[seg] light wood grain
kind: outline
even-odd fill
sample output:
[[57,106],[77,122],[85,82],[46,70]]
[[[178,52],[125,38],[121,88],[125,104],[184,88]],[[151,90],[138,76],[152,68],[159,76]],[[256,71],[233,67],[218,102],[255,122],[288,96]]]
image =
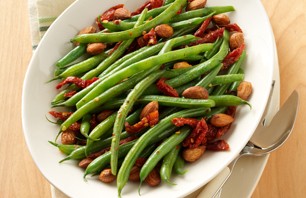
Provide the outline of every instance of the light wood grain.
[[[36,167],[25,144],[21,123],[21,95],[24,76],[32,53],[28,15],[28,6],[26,0],[0,0],[0,61],[1,65],[0,70],[0,118],[1,122],[0,141],[0,197],[10,198],[15,197],[31,198],[42,197],[47,198],[51,197],[49,184]],[[285,145],[279,150],[271,155],[266,168],[260,181],[253,194],[253,198],[272,197],[297,198],[306,196],[306,172],[304,169],[306,162],[305,132],[306,126],[304,119],[306,115],[306,79],[305,75],[306,71],[305,61],[306,47],[306,16],[305,18],[306,2],[303,0],[288,1],[270,0],[262,0],[271,22],[277,45],[280,65],[281,85],[281,105],[293,90],[297,88],[301,96],[300,109],[293,134]]]

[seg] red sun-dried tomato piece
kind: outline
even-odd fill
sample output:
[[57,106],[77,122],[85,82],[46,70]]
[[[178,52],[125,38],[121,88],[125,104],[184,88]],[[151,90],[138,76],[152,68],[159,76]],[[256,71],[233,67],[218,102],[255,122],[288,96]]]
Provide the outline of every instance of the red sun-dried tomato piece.
[[172,87],[165,82],[167,80],[164,78],[160,78],[156,84],[157,87],[159,91],[160,91],[165,95],[175,97],[179,97],[179,95],[177,91]]
[[207,33],[200,39],[199,39],[196,41],[190,44],[192,45],[196,45],[206,43],[210,43],[215,42],[218,38],[223,36],[224,28],[218,28],[218,29],[211,31]]
[[100,78],[95,77],[91,79],[85,80],[82,79],[77,77],[71,76],[69,77],[66,78],[66,79],[62,81],[58,84],[57,83],[56,89],[60,89],[62,87],[67,84],[71,84],[70,83],[74,84],[78,87],[80,88],[84,88],[88,86]]
[[81,124],[78,122],[77,122],[73,123],[73,124],[69,126],[69,130],[71,130],[75,132],[79,131],[80,129]]
[[100,23],[105,20],[110,21],[114,20],[114,16],[115,10],[119,8],[123,8],[124,4],[119,4],[117,5],[116,5],[110,8],[104,12],[104,13],[97,17],[96,22],[97,26],[98,25],[100,30],[103,30],[104,28],[102,24]]
[[183,142],[183,147],[196,148],[204,143],[206,143],[206,134],[208,130],[208,127],[206,122],[205,119],[202,118],[197,124],[196,126],[191,133]]
[[230,52],[228,54],[224,59],[223,61],[223,65],[222,69],[226,69],[230,67],[232,65],[237,61],[238,61],[241,55],[244,50],[245,46],[243,43],[242,45]]
[[160,7],[163,5],[163,0],[149,0],[140,7],[130,14],[133,16],[139,14],[146,8],[149,10]]
[[49,111],[49,115],[50,113],[54,118],[64,121],[74,112],[61,112],[53,111]]
[[74,90],[75,91],[70,91],[64,94],[65,99],[66,98],[69,98],[76,94],[78,92]]
[[222,27],[226,27],[224,28],[230,32],[242,32],[240,33],[244,32],[242,30],[238,25],[239,24],[233,23],[234,24],[229,24]]
[[203,37],[206,30],[211,21],[212,17],[210,17],[205,20],[204,21],[199,28],[194,34],[194,36],[201,37]]
[[230,148],[228,143],[224,140],[216,140],[218,141],[212,142],[207,143],[206,148],[207,150],[216,151],[228,151]]
[[131,126],[127,121],[125,124],[125,130],[129,133],[135,133],[139,132],[143,129],[149,126],[151,127],[158,123],[159,119],[159,114],[157,110],[150,113],[146,116],[142,118],[139,122]]

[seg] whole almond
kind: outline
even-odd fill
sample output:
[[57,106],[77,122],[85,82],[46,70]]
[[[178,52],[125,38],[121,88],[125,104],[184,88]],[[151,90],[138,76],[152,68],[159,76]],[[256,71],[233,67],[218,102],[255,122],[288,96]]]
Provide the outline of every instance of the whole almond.
[[125,8],[119,8],[115,10],[114,14],[114,18],[117,19],[126,19],[131,17],[131,15],[130,11]]
[[97,118],[98,122],[101,122],[111,115],[113,112],[112,110],[105,110],[101,112],[97,115]]
[[96,32],[96,28],[93,26],[90,26],[86,27],[81,30],[80,30],[78,34],[81,35],[82,34],[86,34],[95,33]]
[[159,185],[161,183],[161,179],[159,173],[159,172],[155,167],[149,174],[146,178],[145,181],[149,186],[153,187]]
[[206,4],[207,0],[193,0],[192,2],[188,3],[187,10],[194,10],[202,8],[204,8]]
[[182,96],[186,98],[197,99],[207,99],[209,95],[208,91],[204,88],[200,86],[192,86],[194,87],[190,87],[183,91]]
[[102,171],[101,172],[99,176],[99,180],[100,180],[105,183],[109,183],[113,182],[116,178],[116,176],[115,176],[111,173],[111,169],[107,168],[109,169],[105,169]]
[[220,127],[221,127],[231,124],[234,120],[235,119],[231,116],[226,114],[220,113],[219,114],[215,114],[211,117],[210,122],[213,126]]
[[140,119],[144,118],[145,117],[151,113],[157,110],[158,110],[159,106],[158,102],[157,101],[153,101],[149,103],[142,109],[142,110],[140,114]]
[[242,82],[241,82],[237,88],[237,96],[244,100],[247,100],[249,98],[252,93],[252,84],[250,82],[244,81]]
[[80,161],[78,165],[80,166],[78,167],[85,168],[83,169],[87,168],[87,166],[94,160],[90,158],[84,158],[84,159]]
[[130,181],[136,182],[140,181],[140,168],[137,166],[133,166],[130,173],[129,178]]
[[218,25],[222,26],[230,24],[230,18],[225,14],[216,14],[218,15],[214,15],[212,18],[213,22]]
[[92,55],[96,55],[102,53],[106,47],[106,44],[102,43],[92,43],[87,45],[87,49],[86,49],[88,54]]
[[173,69],[188,68],[193,66],[191,65],[187,62],[185,61],[181,61],[183,62],[178,62],[173,65]]
[[206,147],[204,146],[198,146],[200,147],[192,148],[188,148],[183,150],[182,155],[183,159],[188,162],[193,162],[199,159],[204,153],[206,149]]
[[71,130],[67,129],[68,130],[63,131],[61,135],[61,143],[64,144],[75,144],[77,140],[75,134],[75,132]]
[[230,47],[232,50],[237,48],[244,44],[244,37],[243,33],[239,32],[234,32],[236,33],[231,34],[229,41]]
[[162,38],[169,38],[173,35],[174,31],[172,27],[170,25],[166,24],[163,24],[156,26],[155,29],[154,29],[157,35]]

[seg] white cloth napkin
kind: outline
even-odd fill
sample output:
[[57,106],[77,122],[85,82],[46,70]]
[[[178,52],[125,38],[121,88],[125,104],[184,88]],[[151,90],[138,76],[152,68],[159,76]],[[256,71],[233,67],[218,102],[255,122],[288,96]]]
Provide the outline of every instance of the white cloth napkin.
[[29,5],[30,21],[31,28],[32,44],[34,50],[37,46],[40,40],[43,36],[44,34],[52,23],[69,5],[75,1],[76,0],[29,0],[28,5]]

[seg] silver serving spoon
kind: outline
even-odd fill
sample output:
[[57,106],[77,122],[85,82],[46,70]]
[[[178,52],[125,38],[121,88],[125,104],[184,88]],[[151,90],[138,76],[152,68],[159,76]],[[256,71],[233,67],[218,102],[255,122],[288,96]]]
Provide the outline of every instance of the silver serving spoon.
[[197,197],[200,198],[217,197],[221,192],[222,188],[230,176],[235,166],[237,161],[243,156],[262,156],[267,154],[279,148],[288,138],[292,131],[294,125],[297,112],[298,108],[298,94],[295,90],[287,100],[281,108],[273,118],[271,122],[268,126],[264,126],[261,124],[259,124],[252,138],[240,153],[233,161],[228,167],[230,172],[225,177],[221,184],[214,193],[209,192],[204,188]]

